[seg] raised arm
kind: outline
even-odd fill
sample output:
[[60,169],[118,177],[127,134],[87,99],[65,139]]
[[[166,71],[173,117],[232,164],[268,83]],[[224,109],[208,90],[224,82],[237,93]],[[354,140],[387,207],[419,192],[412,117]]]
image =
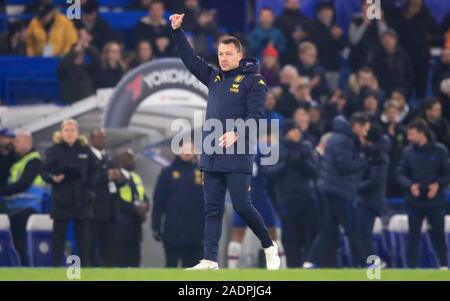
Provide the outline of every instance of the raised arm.
[[207,63],[194,52],[188,41],[184,32],[181,28],[181,26],[184,15],[174,14],[169,17],[173,31],[172,36],[175,44],[178,50],[180,56],[183,62],[189,71],[199,80],[208,87],[208,83],[211,73],[215,69]]

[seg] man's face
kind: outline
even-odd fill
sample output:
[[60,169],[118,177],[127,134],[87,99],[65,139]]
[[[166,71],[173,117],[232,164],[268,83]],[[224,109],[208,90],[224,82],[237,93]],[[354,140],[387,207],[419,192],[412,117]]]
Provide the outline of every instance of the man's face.
[[144,61],[150,60],[152,57],[152,49],[149,43],[145,41],[140,43],[138,49],[138,55],[141,60]]
[[99,130],[91,135],[90,140],[91,145],[95,148],[99,150],[103,150],[106,148],[107,140],[107,136],[105,131],[103,130]]
[[373,83],[373,75],[371,72],[367,72],[363,71],[358,73],[358,82],[361,87],[363,86],[367,87],[371,87],[371,86]]
[[298,0],[285,0],[285,7],[290,10],[299,10],[300,8],[300,1]]
[[22,135],[18,135],[13,141],[14,148],[16,153],[21,154],[23,154],[30,150],[31,147],[29,138],[27,137]]
[[442,116],[442,107],[440,103],[435,103],[430,109],[426,111],[427,120],[428,119],[433,121],[437,120],[440,120]]
[[273,24],[274,18],[272,11],[271,11],[267,9],[263,9],[262,11],[261,9],[259,21],[260,21],[260,26],[263,28],[271,28]]
[[368,123],[361,124],[359,123],[355,123],[352,128],[352,129],[356,136],[358,136],[359,139],[362,140],[366,137],[370,128],[370,123],[366,122]]
[[324,23],[327,24],[331,24],[332,20],[333,20],[334,14],[333,10],[330,8],[322,8],[318,13],[318,19]]
[[381,42],[382,42],[383,47],[387,52],[391,54],[394,53],[397,47],[397,39],[394,37],[388,34],[385,34],[382,38]]
[[407,134],[407,138],[410,144],[415,145],[421,145],[424,139],[424,134],[420,132],[416,129],[412,128],[413,129],[408,129]]
[[120,155],[119,162],[120,162],[120,166],[126,170],[131,171],[135,170],[136,165],[135,161],[135,157],[133,153],[130,151],[126,151]]
[[181,151],[179,155],[180,159],[186,162],[190,162],[194,160],[195,156],[193,146],[191,143],[184,143],[182,147],[181,146]]
[[287,133],[286,134],[285,138],[290,141],[297,142],[299,142],[301,139],[301,133],[299,129],[295,128],[293,129],[292,129]]
[[239,63],[242,58],[242,52],[238,52],[234,44],[233,43],[227,44],[220,43],[218,50],[218,57],[220,68],[224,71],[229,71],[235,69],[239,66]]
[[308,66],[313,66],[317,61],[317,51],[314,49],[309,49],[302,52],[299,52],[299,57],[303,65]]
[[297,109],[294,114],[294,119],[297,125],[303,132],[307,130],[309,126],[310,118],[309,114],[306,110],[302,109]]
[[276,105],[276,99],[273,93],[267,93],[267,95],[265,103],[265,107],[267,111],[273,111]]
[[158,3],[157,4],[151,5],[150,10],[150,14],[151,18],[158,21],[163,19],[164,15],[164,8],[162,4]]
[[372,96],[365,98],[363,105],[365,111],[369,113],[376,113],[378,109],[378,102],[376,98]]

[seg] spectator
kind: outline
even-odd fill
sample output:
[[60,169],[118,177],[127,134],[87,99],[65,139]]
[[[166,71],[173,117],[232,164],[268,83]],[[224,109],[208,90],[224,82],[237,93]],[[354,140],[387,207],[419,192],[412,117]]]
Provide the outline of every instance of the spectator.
[[279,86],[279,74],[280,70],[279,61],[279,53],[277,49],[270,45],[265,48],[263,52],[263,57],[262,62],[261,73],[265,79],[268,86],[269,87]]
[[106,148],[107,142],[107,135],[105,129],[95,129],[90,132],[89,138],[90,152],[95,162],[96,174],[96,183],[94,188],[95,196],[93,203],[93,218],[91,228],[91,265],[98,267],[110,267],[114,266],[115,254],[114,252],[118,210],[118,191],[116,182],[120,180],[120,171],[114,162],[110,153]]
[[326,79],[324,70],[317,60],[317,55],[318,55],[316,46],[310,42],[304,42],[299,45],[298,50],[298,62],[297,67],[300,75],[308,77],[310,80],[311,93],[314,99],[318,100],[329,93],[329,88]]
[[99,8],[97,0],[86,0],[81,6],[81,19],[74,19],[74,24],[79,31],[82,28],[86,29],[92,37],[92,44],[98,49],[103,49],[104,45],[115,37],[114,33],[111,29],[109,24],[102,19],[99,15]]
[[27,46],[27,28],[25,24],[21,21],[17,21],[9,24],[9,31],[4,46],[1,50],[4,54],[25,56],[28,53],[26,52]]
[[443,116],[450,116],[450,78],[449,78],[442,81],[440,87],[440,94],[441,102],[442,106]]
[[444,49],[441,56],[441,61],[437,64],[436,65],[433,71],[433,76],[432,80],[433,88],[433,92],[436,96],[440,91],[440,86],[442,81],[448,78],[450,78],[450,49]]
[[316,142],[315,147],[318,143],[322,135],[325,133],[324,128],[324,124],[321,118],[321,114],[322,114],[320,105],[318,103],[314,102],[313,102],[309,110],[309,115],[310,119],[309,130],[312,136],[316,138]]
[[152,46],[156,57],[164,57],[171,56],[174,50],[171,41],[171,28],[164,16],[165,12],[164,3],[158,0],[154,0],[149,7],[148,15],[142,18],[138,24],[134,27],[134,35],[135,41],[147,40],[152,43]]
[[362,111],[367,115],[369,119],[371,124],[375,124],[379,125],[380,121],[380,116],[379,112],[380,102],[377,98],[377,94],[369,91],[369,92],[365,93],[363,99]]
[[314,147],[318,144],[320,137],[321,136],[315,136],[310,130],[310,119],[309,112],[306,108],[302,107],[299,107],[293,114],[293,118],[296,124],[302,135],[302,140],[307,141]]
[[[60,86],[60,91],[62,99],[68,104],[70,104],[96,93],[95,92],[95,84],[96,74],[100,66],[100,52],[89,42],[93,39],[85,29],[81,29],[79,33],[79,38],[77,42],[67,54],[61,59],[57,69],[57,74]],[[87,60],[87,55],[90,59]]]
[[267,120],[268,124],[273,119],[279,120],[280,124],[280,129],[281,129],[284,117],[278,112],[276,110],[277,99],[274,94],[273,92],[269,91],[266,98],[265,105],[265,110],[263,118]]
[[354,15],[350,23],[348,35],[349,37],[350,50],[349,63],[351,68],[354,72],[360,69],[367,61],[371,61],[376,50],[380,47],[379,42],[379,35],[388,29],[384,19],[369,19],[368,14],[371,4],[365,1],[363,1],[361,12]]
[[[311,20],[300,12],[300,0],[285,0],[283,9],[280,15],[276,18],[275,22],[275,26],[281,30],[285,37],[287,41],[287,45],[286,49],[296,49],[298,44],[306,39],[310,36],[311,28]],[[287,51],[285,55],[282,56],[282,64],[295,64],[297,60],[296,54],[291,51]]]
[[293,92],[296,87],[295,87],[298,83],[300,78],[297,70],[294,66],[290,65],[285,65],[280,72],[280,86],[273,90],[275,95],[279,100],[276,106],[276,111],[283,115],[284,118],[292,118],[293,111],[297,108],[297,104]]
[[280,54],[284,54],[287,49],[286,46],[286,40],[282,32],[278,28],[273,25],[274,21],[274,17],[272,9],[266,7],[261,10],[259,18],[259,23],[249,34],[247,38],[250,50],[254,56],[260,58],[265,48],[270,45],[278,50]]
[[442,106],[440,100],[436,98],[432,97],[425,100],[424,105],[424,119],[427,123],[428,126],[434,134],[437,142],[444,144],[448,149],[450,146],[450,124],[447,118],[442,115]]
[[149,62],[153,60],[153,49],[150,42],[144,40],[139,42],[138,42],[135,53],[130,62],[128,65],[128,69],[133,69],[137,67],[142,64]]
[[398,39],[397,35],[394,31],[386,30],[381,36],[381,40],[382,48],[376,53],[371,62],[372,67],[376,76],[379,80],[381,88],[389,95],[395,88],[401,88],[406,91],[407,95],[409,95],[413,84],[413,77],[411,63],[408,56],[398,45]]
[[122,58],[122,50],[120,44],[116,42],[112,41],[105,44],[101,57],[101,66],[97,73],[97,77],[96,88],[104,88],[115,87],[125,73],[126,67]]
[[400,106],[398,101],[393,99],[386,102],[384,106],[384,111],[381,117],[382,125],[384,132],[390,140],[389,161],[388,181],[386,195],[391,198],[399,198],[403,196],[403,190],[397,181],[396,168],[401,157],[403,150],[407,143],[406,128],[400,121]]
[[[296,103],[295,109],[299,108],[297,107],[302,107],[308,109],[316,102],[311,95],[311,83],[309,79],[307,78],[300,78],[300,79],[296,81],[298,82],[293,84],[292,92],[294,96]],[[294,112],[292,111],[291,115]]]
[[67,119],[62,122],[60,130],[56,132],[53,137],[54,144],[47,150],[42,169],[42,175],[45,181],[51,184],[51,218],[53,219],[52,256],[54,266],[63,266],[64,248],[67,230],[70,221],[74,221],[77,248],[81,263],[83,267],[90,265],[90,220],[92,217],[92,211],[93,191],[95,183],[95,163],[91,155],[87,143],[87,139],[79,134],[79,125],[77,121],[73,119]]
[[442,46],[439,27],[433,16],[423,2],[423,0],[408,0],[402,13],[398,31],[400,38],[400,43],[408,54],[411,61],[414,76],[413,87],[416,97],[421,99],[425,97],[428,79],[428,73],[430,65],[430,49],[431,45]]
[[346,43],[342,29],[335,24],[335,11],[332,3],[322,2],[316,7],[316,18],[312,25],[312,29],[313,33],[310,37],[317,47],[319,60],[322,66],[325,70],[326,80],[332,91],[338,87],[340,68],[341,70],[341,56],[340,52],[345,48]]
[[341,90],[337,89],[325,103],[322,110],[322,119],[324,130],[324,132],[330,132],[332,129],[332,122],[336,116],[343,115],[341,116],[346,116],[346,112],[347,100],[344,93]]
[[362,109],[363,98],[367,93],[371,92],[376,94],[378,99],[382,102],[384,102],[385,96],[384,92],[379,88],[379,84],[377,79],[373,71],[370,67],[363,67],[356,73],[351,75],[348,81],[348,87],[346,92],[348,100],[348,103],[346,107],[346,112],[349,116],[353,113]]
[[20,256],[23,265],[27,265],[28,261],[28,257],[26,251],[26,227],[28,219],[30,215],[42,212],[42,204],[43,198],[46,193],[45,184],[44,180],[40,176],[42,165],[41,155],[33,149],[33,142],[31,134],[23,132],[17,133],[13,143],[17,158],[15,162],[9,170],[9,174],[8,184],[0,188],[0,196],[7,200],[8,215],[11,222],[11,229],[14,241],[14,245]]
[[54,9],[51,4],[43,4],[38,7],[37,16],[32,19],[28,27],[27,38],[27,56],[42,56],[46,57],[61,56],[69,52],[72,46],[77,40],[77,32],[72,22],[63,15]]
[[286,120],[284,124],[282,141],[280,147],[280,159],[276,165],[266,167],[268,180],[273,183],[277,200],[282,227],[282,241],[286,255],[287,267],[292,268],[296,268],[300,267],[311,245],[316,233],[315,224],[317,213],[312,182],[317,175],[318,169],[318,161],[312,145],[305,139],[296,124],[293,120]]
[[126,150],[121,152],[118,156],[121,178],[119,186],[119,211],[117,225],[116,254],[118,267],[139,267],[141,258],[142,224],[146,220],[149,209],[149,201],[144,189],[142,178],[135,172],[136,164],[134,153],[130,150]]
[[177,268],[180,262],[182,267],[189,267],[195,265],[203,256],[203,232],[205,220],[204,221],[203,207],[204,201],[203,197],[202,174],[197,165],[192,143],[184,142],[180,150],[180,153],[168,167],[164,168],[158,178],[154,194],[154,205],[152,215],[152,223],[153,237],[158,241],[162,241],[166,259],[166,267]]
[[423,220],[426,218],[431,227],[429,231],[437,258],[439,267],[447,269],[448,264],[447,253],[447,248],[444,230],[444,219],[445,209],[444,189],[450,184],[450,164],[448,151],[446,147],[439,143],[435,142],[430,130],[424,121],[419,119],[413,122],[409,125],[407,134],[410,145],[405,148],[397,169],[398,180],[400,184],[404,189],[405,194],[409,228],[408,259],[410,268],[417,268],[419,261],[419,255],[421,232]]
[[202,9],[200,5],[198,0],[185,0],[185,6],[184,11],[185,15],[183,23],[184,30],[193,34],[194,38],[194,42],[196,51],[200,56],[206,55],[209,53],[208,44],[208,38],[211,36],[216,36],[219,32],[218,25],[216,19],[216,12],[214,9],[208,10]]
[[410,106],[407,101],[406,91],[401,88],[397,88],[392,91],[390,98],[396,101],[400,111],[399,120],[400,123],[407,124],[414,118],[416,114]]
[[13,142],[15,134],[11,129],[5,128],[0,129],[0,164],[2,167],[0,170],[0,189],[7,184],[7,179],[8,181],[10,167],[14,164],[16,155],[14,151],[14,147]]

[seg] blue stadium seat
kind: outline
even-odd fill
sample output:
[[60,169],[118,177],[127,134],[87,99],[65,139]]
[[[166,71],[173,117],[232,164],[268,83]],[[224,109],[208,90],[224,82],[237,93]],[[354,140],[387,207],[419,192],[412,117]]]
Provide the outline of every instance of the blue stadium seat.
[[0,214],[0,267],[12,267],[21,266],[19,255],[15,249],[10,228],[10,223],[8,215],[4,214]]
[[29,217],[26,228],[27,234],[27,250],[28,260],[31,266],[37,267],[52,266],[51,246],[53,223],[49,215],[45,214],[34,214]]

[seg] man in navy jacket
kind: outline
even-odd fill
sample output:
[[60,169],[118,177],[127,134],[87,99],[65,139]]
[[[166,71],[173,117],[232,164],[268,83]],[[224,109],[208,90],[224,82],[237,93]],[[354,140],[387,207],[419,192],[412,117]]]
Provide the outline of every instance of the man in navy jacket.
[[447,259],[447,246],[445,241],[444,224],[445,208],[444,189],[449,185],[450,179],[450,164],[448,150],[443,144],[436,142],[431,131],[425,121],[421,120],[416,120],[409,125],[407,135],[410,145],[405,148],[397,168],[398,181],[405,191],[406,206],[408,211],[409,234],[408,255],[410,268],[416,268],[419,260],[420,239],[422,223],[425,217],[431,226],[430,234],[436,254],[438,258],[440,267],[444,268],[448,266]]
[[[267,269],[278,269],[280,265],[280,260],[277,247],[270,237],[261,216],[252,204],[250,197],[250,185],[254,155],[250,152],[248,131],[242,135],[236,132],[236,128],[226,128],[226,132],[221,135],[217,144],[212,140],[211,147],[216,151],[206,154],[203,147],[199,167],[203,171],[204,179],[205,213],[204,259],[192,269],[218,269],[218,246],[222,230],[222,220],[224,211],[225,193],[228,188],[231,196],[234,208],[261,241],[262,246],[265,250]],[[243,59],[242,46],[238,39],[232,37],[228,37],[222,40],[218,48],[219,69],[210,66],[204,60],[197,56],[189,44],[181,27],[184,15],[175,14],[170,17],[173,33],[173,39],[182,60],[188,69],[197,79],[208,87],[209,91],[205,122],[214,120],[225,126],[227,120],[257,121],[263,117],[267,87],[263,78],[259,73],[259,62],[255,59]],[[246,148],[244,154],[237,154],[238,139],[244,139]],[[204,145],[208,135],[213,134],[204,127],[203,132]],[[234,151],[230,155],[228,148],[232,147]],[[220,153],[217,149],[228,153]]]
[[322,230],[314,242],[308,257],[308,261],[303,264],[304,268],[310,268],[314,264],[323,265],[324,259],[323,255],[331,250],[337,251],[337,244],[340,224],[343,228],[349,240],[354,261],[354,265],[359,266],[363,265],[361,245],[357,229],[355,204],[357,199],[357,184],[364,169],[367,164],[361,152],[361,143],[367,135],[370,125],[368,117],[361,113],[354,113],[349,122],[342,116],[336,117],[333,121],[333,130],[332,135],[326,145],[324,155],[321,161],[318,186],[326,201],[326,205]]

